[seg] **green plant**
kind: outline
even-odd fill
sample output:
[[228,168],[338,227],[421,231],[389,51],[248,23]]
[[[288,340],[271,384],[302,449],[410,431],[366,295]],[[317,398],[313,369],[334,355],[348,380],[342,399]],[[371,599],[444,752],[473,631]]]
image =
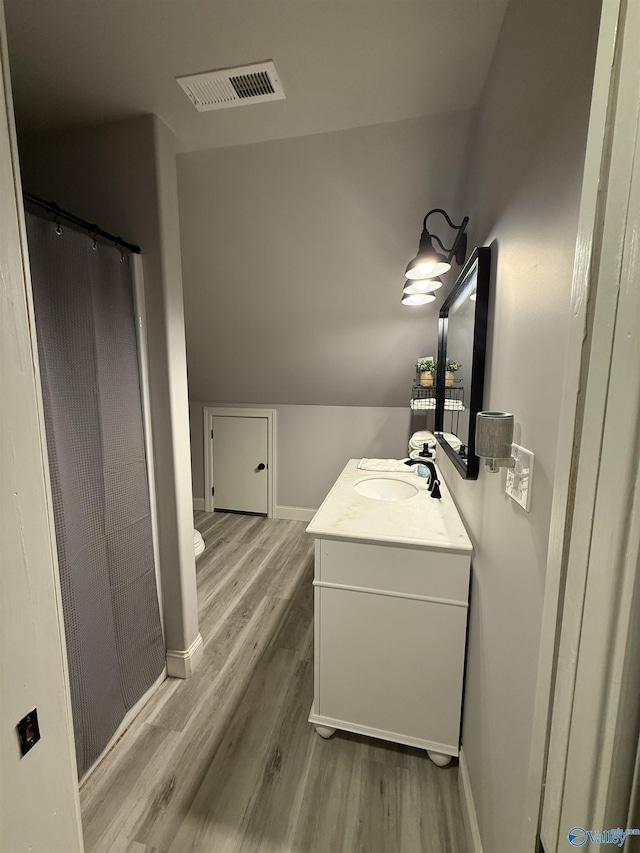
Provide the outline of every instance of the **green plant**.
[[419,359],[416,365],[418,372],[431,372],[435,370],[436,366],[436,362],[432,359],[426,359],[422,358],[424,359]]
[[447,359],[446,366],[447,371],[455,372],[461,367],[461,363],[452,359]]

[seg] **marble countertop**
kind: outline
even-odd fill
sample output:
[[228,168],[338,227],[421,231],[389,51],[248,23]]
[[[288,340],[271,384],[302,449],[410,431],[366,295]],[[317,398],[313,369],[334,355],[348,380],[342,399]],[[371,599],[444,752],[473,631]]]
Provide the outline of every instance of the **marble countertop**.
[[[425,548],[459,552],[472,552],[472,545],[449,491],[438,470],[442,499],[430,498],[425,478],[418,477],[414,467],[404,472],[383,473],[357,469],[358,459],[352,459],[347,464],[308,526],[306,531],[317,537],[403,544]],[[354,485],[363,479],[388,477],[409,482],[419,490],[417,495],[404,500],[388,501],[365,497],[355,490]]]

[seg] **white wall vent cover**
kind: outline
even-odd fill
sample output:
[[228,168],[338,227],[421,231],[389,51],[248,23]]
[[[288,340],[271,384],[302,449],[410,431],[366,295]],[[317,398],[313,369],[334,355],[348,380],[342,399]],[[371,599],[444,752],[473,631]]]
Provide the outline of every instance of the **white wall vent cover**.
[[286,97],[272,60],[262,63],[178,77],[176,79],[198,111],[207,111],[266,101],[283,99]]

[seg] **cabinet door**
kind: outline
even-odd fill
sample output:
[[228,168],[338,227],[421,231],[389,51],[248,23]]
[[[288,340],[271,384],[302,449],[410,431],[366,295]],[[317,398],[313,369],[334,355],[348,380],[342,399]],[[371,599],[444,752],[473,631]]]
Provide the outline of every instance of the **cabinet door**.
[[467,614],[467,607],[440,604],[412,599],[321,587],[319,599],[319,640],[316,663],[318,670],[316,709],[321,716],[390,733],[458,748]]

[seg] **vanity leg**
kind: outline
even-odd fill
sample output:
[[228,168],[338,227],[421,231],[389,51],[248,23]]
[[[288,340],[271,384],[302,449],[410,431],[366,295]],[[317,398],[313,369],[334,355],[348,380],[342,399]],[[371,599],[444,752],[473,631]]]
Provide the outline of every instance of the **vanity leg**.
[[336,729],[327,726],[316,724],[315,729],[319,736],[325,739],[331,738],[335,733]]
[[440,767],[444,767],[450,763],[452,759],[452,756],[431,750],[427,750],[427,754],[434,764]]

